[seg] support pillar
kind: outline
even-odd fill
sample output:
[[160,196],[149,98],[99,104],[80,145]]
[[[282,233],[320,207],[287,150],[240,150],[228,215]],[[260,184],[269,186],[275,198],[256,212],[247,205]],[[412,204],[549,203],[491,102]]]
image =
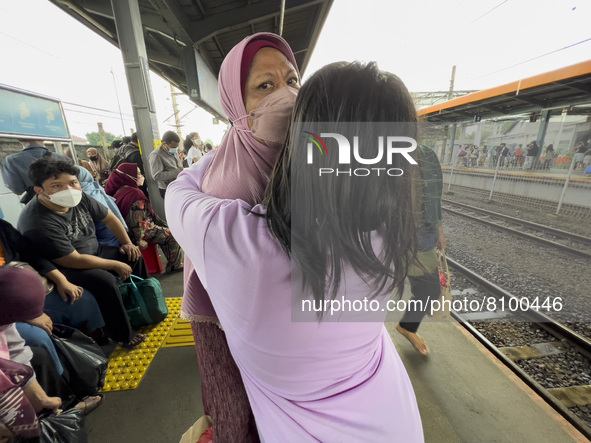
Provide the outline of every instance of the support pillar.
[[163,201],[158,190],[157,183],[152,177],[148,160],[149,155],[154,149],[159,147],[161,142],[157,122],[155,104],[150,81],[148,61],[143,32],[138,0],[111,0],[119,44],[122,53],[131,99],[133,111],[140,147],[151,203],[154,210],[160,217],[165,218]]
[[544,143],[549,121],[551,114],[551,110],[543,110],[541,114],[540,124],[538,128],[538,132],[536,137],[536,141],[539,147],[538,156],[533,160],[532,169],[540,169],[541,165],[540,159],[543,154],[544,149]]

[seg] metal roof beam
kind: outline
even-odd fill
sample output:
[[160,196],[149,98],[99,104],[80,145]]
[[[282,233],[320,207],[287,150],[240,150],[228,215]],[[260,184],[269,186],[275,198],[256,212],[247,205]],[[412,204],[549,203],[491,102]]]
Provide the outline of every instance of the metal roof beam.
[[[257,22],[263,21],[273,17],[280,13],[277,0],[264,0],[251,5],[248,5],[206,18],[200,21],[190,30],[189,34],[192,40],[196,44],[201,44],[206,40],[220,33],[229,31],[235,29],[239,29]],[[323,0],[288,0],[285,11],[286,13],[290,12],[319,3],[323,3]]]
[[518,95],[513,95],[509,96],[506,96],[509,98],[526,103],[532,104],[541,108],[545,106],[544,102],[539,101],[534,99],[525,97]]
[[205,17],[205,11],[200,1],[198,0],[192,0],[193,5],[199,10],[201,17]]
[[555,82],[556,83],[566,87],[573,90],[581,91],[587,93],[591,93],[591,86],[584,85],[571,82],[568,80],[564,80]]
[[164,24],[176,38],[177,32],[181,41],[187,45],[192,45],[192,40],[189,34],[191,27],[185,17],[185,13],[180,9],[175,1],[167,0],[149,0],[149,1],[161,18]]

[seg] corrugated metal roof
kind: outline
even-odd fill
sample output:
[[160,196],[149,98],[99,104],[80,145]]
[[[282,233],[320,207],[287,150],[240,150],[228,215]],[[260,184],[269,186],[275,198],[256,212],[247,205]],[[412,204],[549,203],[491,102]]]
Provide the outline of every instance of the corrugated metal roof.
[[581,63],[516,81],[500,86],[480,91],[420,110],[419,115],[431,122],[459,122],[472,120],[476,115],[480,115],[483,119],[488,118],[514,114],[534,113],[544,109],[564,107],[587,103],[591,103],[591,60]]
[[[138,0],[150,67],[186,94],[187,90],[182,51],[184,47],[194,45],[216,75],[225,56],[230,49],[245,37],[257,32],[278,32],[280,8],[280,0]],[[305,70],[333,0],[286,0],[283,35],[293,49],[301,72]],[[110,0],[49,0],[54,4],[118,47],[115,24]]]

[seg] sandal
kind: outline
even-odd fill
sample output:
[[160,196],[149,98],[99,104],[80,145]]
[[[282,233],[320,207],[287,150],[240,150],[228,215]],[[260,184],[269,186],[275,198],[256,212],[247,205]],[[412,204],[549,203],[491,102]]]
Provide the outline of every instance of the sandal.
[[142,343],[146,340],[146,335],[144,334],[140,334],[138,333],[130,342],[123,344],[124,343],[119,343],[119,345],[123,348],[128,349],[132,349],[136,347]]
[[397,331],[408,339],[412,346],[419,352],[424,355],[428,355],[429,351],[426,343],[424,339],[417,334],[409,331],[405,329],[398,324],[396,327]]
[[94,396],[88,396],[83,399],[75,407],[82,410],[85,416],[89,414],[101,405],[104,397],[102,394],[98,394]]

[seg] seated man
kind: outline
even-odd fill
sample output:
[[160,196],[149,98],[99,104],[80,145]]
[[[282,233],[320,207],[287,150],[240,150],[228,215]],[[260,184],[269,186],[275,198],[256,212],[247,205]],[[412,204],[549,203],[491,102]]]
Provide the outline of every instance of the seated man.
[[[47,158],[42,158],[31,165],[29,173],[36,195],[24,209],[19,218],[18,230],[35,245],[40,255],[54,262],[70,282],[92,291],[98,303],[104,318],[109,337],[129,348],[136,346],[146,339],[143,334],[133,334],[117,285],[116,274],[124,281],[133,274],[142,278],[148,278],[147,270],[139,249],[130,240],[124,227],[115,215],[103,205],[83,193],[77,177],[78,168],[68,163]],[[121,248],[99,245],[95,233],[94,221],[103,221],[122,244]]]

